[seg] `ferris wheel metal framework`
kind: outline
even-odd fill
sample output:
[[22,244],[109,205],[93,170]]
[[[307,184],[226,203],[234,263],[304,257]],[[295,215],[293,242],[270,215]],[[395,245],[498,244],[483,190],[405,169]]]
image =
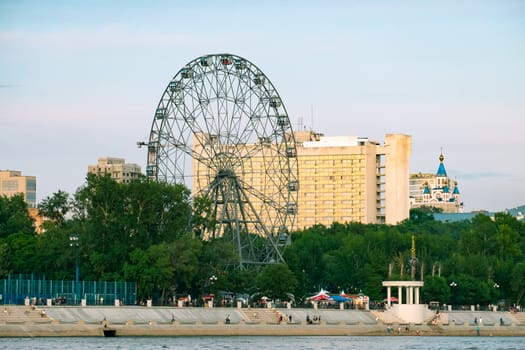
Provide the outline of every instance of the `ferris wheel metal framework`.
[[149,178],[170,183],[184,183],[191,189],[193,197],[203,197],[209,199],[210,209],[205,220],[212,223],[202,234],[204,238],[229,237],[236,247],[241,269],[249,264],[264,264],[284,261],[280,248],[289,241],[289,233],[293,228],[297,211],[298,171],[295,139],[288,115],[277,90],[263,72],[252,63],[240,56],[229,54],[213,54],[196,58],[183,67],[170,81],[157,106],[149,137],[147,166],[146,171]]

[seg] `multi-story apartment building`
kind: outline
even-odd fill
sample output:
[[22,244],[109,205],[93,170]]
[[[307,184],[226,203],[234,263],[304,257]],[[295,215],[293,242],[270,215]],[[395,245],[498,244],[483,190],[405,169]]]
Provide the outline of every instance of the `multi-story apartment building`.
[[98,165],[88,165],[88,173],[95,174],[100,176],[103,175],[110,174],[113,179],[118,182],[123,183],[128,183],[135,179],[139,177],[141,173],[141,168],[139,165],[132,163],[125,163],[125,159],[121,158],[107,157],[103,157],[98,159]]
[[387,134],[383,145],[369,139],[355,136],[329,137],[309,131],[295,132],[297,144],[297,155],[299,174],[299,186],[297,228],[301,229],[317,224],[329,225],[335,222],[351,222],[396,224],[409,217],[409,161],[411,153],[411,136],[396,134]]
[[[383,145],[365,138],[352,136],[328,137],[310,131],[294,132],[296,143],[296,153],[293,157],[297,164],[298,173],[296,202],[289,208],[296,213],[295,224],[290,229],[303,229],[318,224],[330,225],[335,222],[351,222],[396,224],[409,217],[409,162],[411,151],[411,137],[406,135],[387,134]],[[243,182],[255,189],[254,193],[265,193],[249,199],[262,221],[272,221],[273,216],[278,214],[260,209],[264,200],[270,201],[280,195],[275,192],[269,193],[265,192],[266,185],[262,180],[263,162],[272,160],[252,150],[251,145],[243,145],[245,152],[251,151],[250,161],[242,165]],[[211,175],[206,169],[208,160],[193,161],[193,171],[194,175],[192,189],[195,194],[210,185]],[[195,142],[196,154],[206,154],[199,149],[207,141]],[[208,135],[198,135],[205,140]]]
[[23,176],[21,171],[5,170],[0,170],[0,195],[4,195],[10,197],[20,193],[24,195],[24,198],[29,208],[36,208],[36,176]]
[[460,198],[460,194],[457,181],[453,181],[448,176],[443,162],[445,157],[440,153],[439,160],[440,162],[436,173],[419,173],[410,175],[410,206],[414,208],[425,206],[439,208],[444,213],[462,213],[464,206]]

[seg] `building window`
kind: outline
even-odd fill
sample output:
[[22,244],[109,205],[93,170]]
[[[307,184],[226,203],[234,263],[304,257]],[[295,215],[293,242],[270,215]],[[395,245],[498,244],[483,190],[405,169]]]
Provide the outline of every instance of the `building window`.
[[36,181],[33,179],[27,179],[26,182],[26,187],[27,191],[36,191]]
[[18,181],[3,181],[2,184],[2,191],[8,192],[11,191],[18,191]]
[[28,192],[27,194],[26,192],[26,203],[27,203],[29,208],[33,208],[35,207],[36,199],[36,193],[32,192]]

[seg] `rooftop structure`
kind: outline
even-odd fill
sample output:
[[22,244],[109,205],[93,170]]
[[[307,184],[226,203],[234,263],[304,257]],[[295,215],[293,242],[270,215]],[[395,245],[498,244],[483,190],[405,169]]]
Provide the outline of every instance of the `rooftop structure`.
[[111,175],[111,178],[118,182],[123,183],[128,183],[135,179],[139,177],[141,173],[141,169],[139,165],[131,163],[125,163],[125,159],[121,158],[107,157],[103,157],[98,159],[98,165],[88,165],[88,173],[93,174],[100,176],[108,174]]

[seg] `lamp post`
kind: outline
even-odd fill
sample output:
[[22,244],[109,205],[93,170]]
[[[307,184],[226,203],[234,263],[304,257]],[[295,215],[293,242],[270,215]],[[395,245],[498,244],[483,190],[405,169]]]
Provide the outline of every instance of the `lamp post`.
[[305,269],[302,269],[302,284],[303,294],[306,295],[308,291],[307,288],[306,274]]
[[451,303],[452,306],[454,303],[455,299],[454,297],[455,295],[454,290],[456,286],[457,288],[457,283],[453,281],[448,285],[451,287],[452,294]]
[[[210,287],[210,292],[214,291],[213,290],[213,286],[217,280],[218,279],[215,275],[211,275],[213,276],[209,277]],[[215,294],[216,293],[211,293],[209,294],[213,294],[212,301],[212,305],[214,304]]]
[[212,285],[217,281],[217,277],[214,275],[213,275],[208,279],[210,280],[210,284]]
[[77,304],[77,300],[79,299],[79,271],[78,256],[79,238],[77,234],[71,234],[69,238],[70,240],[70,246],[73,247],[75,254],[75,277],[74,298],[74,304]]
[[497,308],[494,310],[497,310],[498,306],[499,291],[500,285],[496,282],[495,281],[493,285],[494,293],[494,299],[496,299],[495,301],[495,305],[493,305],[493,308]]

